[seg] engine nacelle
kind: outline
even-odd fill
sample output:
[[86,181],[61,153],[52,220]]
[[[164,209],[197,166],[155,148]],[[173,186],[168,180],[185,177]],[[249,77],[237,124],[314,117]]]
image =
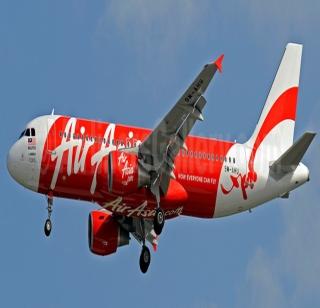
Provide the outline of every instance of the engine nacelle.
[[113,218],[111,214],[105,212],[99,211],[92,211],[89,215],[88,231],[89,247],[91,251],[95,254],[102,255],[108,255],[116,252],[117,248],[124,245],[128,245],[130,240],[129,233],[121,227],[117,221]]
[[139,163],[139,160],[137,155],[120,151],[113,151],[109,153],[108,166],[108,188],[109,192],[122,196],[130,194],[136,192],[140,188],[144,186],[149,184],[150,179],[148,174],[144,170]]

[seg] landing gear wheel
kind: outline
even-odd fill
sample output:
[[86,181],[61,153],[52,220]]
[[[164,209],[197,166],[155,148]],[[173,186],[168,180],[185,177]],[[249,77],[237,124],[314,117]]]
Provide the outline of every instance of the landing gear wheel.
[[44,229],[45,234],[48,238],[50,234],[52,229],[52,223],[50,218],[51,218],[52,209],[53,205],[53,193],[51,192],[49,192],[47,198],[47,208],[48,216],[45,222]]
[[157,235],[160,235],[162,231],[164,224],[165,220],[165,216],[164,212],[161,208],[157,208],[156,211],[154,218],[154,230]]
[[52,223],[50,219],[47,219],[45,222],[44,229],[45,235],[48,237],[50,235],[52,228]]
[[150,264],[151,260],[151,256],[149,248],[143,244],[142,249],[139,262],[140,264],[140,268],[142,273],[146,273]]

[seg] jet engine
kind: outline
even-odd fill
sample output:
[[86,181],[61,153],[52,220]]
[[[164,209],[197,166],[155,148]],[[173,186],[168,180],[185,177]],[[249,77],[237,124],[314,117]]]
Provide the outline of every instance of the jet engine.
[[122,196],[130,194],[136,192],[140,188],[149,184],[150,180],[149,174],[142,167],[139,162],[139,159],[137,155],[120,151],[114,151],[110,152],[108,162],[108,186],[109,192]]
[[88,231],[89,247],[92,253],[99,255],[108,255],[116,252],[117,248],[121,246],[128,245],[130,240],[129,233],[121,227],[117,221],[113,218],[111,214],[101,211],[92,211],[89,215]]

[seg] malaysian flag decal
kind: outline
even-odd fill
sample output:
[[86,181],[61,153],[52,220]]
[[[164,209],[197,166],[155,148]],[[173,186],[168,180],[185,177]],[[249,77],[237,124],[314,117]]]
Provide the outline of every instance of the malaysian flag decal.
[[36,138],[29,137],[28,140],[28,145],[36,145]]

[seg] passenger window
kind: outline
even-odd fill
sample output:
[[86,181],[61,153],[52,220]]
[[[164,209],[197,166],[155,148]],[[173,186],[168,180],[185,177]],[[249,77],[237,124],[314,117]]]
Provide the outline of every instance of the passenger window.
[[229,163],[231,163],[231,157],[229,157]]
[[235,165],[235,158],[233,158],[233,162]]
[[25,136],[29,136],[30,138],[30,131],[29,127],[26,131]]
[[31,128],[31,136],[35,136],[35,129],[33,128]]

